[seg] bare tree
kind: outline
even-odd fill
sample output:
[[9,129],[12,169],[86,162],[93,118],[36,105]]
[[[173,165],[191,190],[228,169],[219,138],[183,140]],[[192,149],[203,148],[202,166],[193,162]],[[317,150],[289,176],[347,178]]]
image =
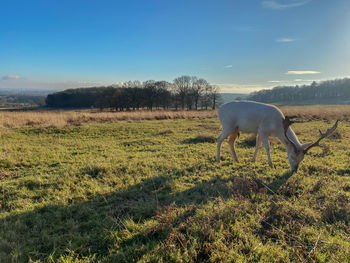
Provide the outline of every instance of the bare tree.
[[220,99],[220,94],[219,92],[220,88],[218,86],[212,85],[210,87],[210,95],[212,103],[212,109],[215,109],[217,107],[218,103],[218,102]]
[[201,107],[206,109],[206,111],[211,103],[211,86],[209,84],[205,86],[201,97]]
[[186,96],[187,98],[190,92],[191,82],[191,77],[189,76],[182,76],[175,79],[174,80],[174,88],[175,92],[178,96],[180,103],[182,109],[184,110],[186,102]]
[[203,94],[203,93],[209,84],[208,83],[205,79],[198,79],[194,77],[193,76],[192,83],[192,93],[194,101],[196,111],[198,109],[199,101]]
[[155,81],[156,93],[156,104],[157,108],[162,107],[163,107],[163,109],[169,108],[171,101],[171,96],[170,87],[171,87],[170,83],[169,83],[165,81],[157,81],[156,83]]
[[157,98],[157,91],[156,82],[153,80],[149,80],[143,83],[144,87],[144,95],[145,103],[150,110],[152,111],[154,105],[155,105]]

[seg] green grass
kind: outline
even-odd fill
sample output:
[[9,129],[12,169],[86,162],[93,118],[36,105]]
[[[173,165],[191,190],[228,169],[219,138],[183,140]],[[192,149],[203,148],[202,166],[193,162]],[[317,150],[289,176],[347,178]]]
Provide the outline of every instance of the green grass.
[[[219,122],[214,119],[199,120],[172,120],[133,122],[53,128],[36,128],[0,129],[0,262],[202,262],[206,261],[217,262],[350,262],[350,147],[350,123],[340,123],[336,136],[323,140],[324,148],[317,148],[301,163],[298,173],[291,176],[284,147],[273,139],[271,153],[276,169],[268,167],[265,150],[260,151],[256,163],[250,163],[254,150],[245,140],[251,135],[242,135],[236,147],[241,163],[233,164],[228,145],[222,144],[222,163],[215,163],[216,139],[220,132]],[[317,128],[325,129],[330,123],[313,122],[295,124],[294,129],[302,142],[314,141],[318,135]]]

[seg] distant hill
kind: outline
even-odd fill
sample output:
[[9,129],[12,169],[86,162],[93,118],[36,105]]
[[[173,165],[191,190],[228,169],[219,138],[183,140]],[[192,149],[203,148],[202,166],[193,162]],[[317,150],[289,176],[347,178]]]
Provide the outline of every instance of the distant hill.
[[20,89],[7,89],[1,88],[0,91],[0,107],[4,108],[11,107],[33,107],[41,106],[45,105],[45,101],[46,95],[53,91],[52,90]]
[[24,107],[41,106],[45,105],[45,100],[46,96],[35,95],[19,94],[14,94],[10,95],[0,95],[0,107]]
[[238,98],[246,98],[249,94],[233,93],[220,93],[221,99],[223,103],[226,103],[237,99]]
[[261,102],[272,103],[284,105],[301,105],[324,104],[350,104],[350,79],[346,78],[342,79],[338,79],[325,81],[319,83],[315,82],[309,85],[298,86],[284,86],[276,87],[272,89],[268,90],[261,90],[256,92],[250,93],[246,99]]

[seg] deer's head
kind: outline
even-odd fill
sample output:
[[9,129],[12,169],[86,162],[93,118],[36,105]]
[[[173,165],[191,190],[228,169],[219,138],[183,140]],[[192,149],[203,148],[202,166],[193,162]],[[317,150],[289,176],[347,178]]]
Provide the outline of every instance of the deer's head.
[[293,172],[297,172],[300,163],[304,158],[305,154],[312,148],[316,146],[320,147],[319,142],[323,139],[327,137],[333,132],[334,132],[337,127],[338,123],[338,119],[335,123],[335,124],[324,133],[323,133],[319,129],[320,136],[318,140],[313,143],[308,143],[298,146],[287,136],[287,133],[288,127],[294,122],[290,120],[296,116],[288,117],[287,115],[283,121],[284,134],[287,141],[287,144],[291,150],[288,151],[288,159],[290,166],[291,171]]

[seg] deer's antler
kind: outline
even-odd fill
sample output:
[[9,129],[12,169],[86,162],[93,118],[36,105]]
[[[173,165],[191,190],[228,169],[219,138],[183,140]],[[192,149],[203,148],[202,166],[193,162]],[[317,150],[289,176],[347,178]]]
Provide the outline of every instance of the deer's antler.
[[332,133],[334,132],[338,125],[339,120],[337,120],[334,125],[330,128],[324,133],[321,132],[321,130],[319,130],[320,136],[318,140],[310,145],[305,149],[303,150],[304,154],[308,152],[312,147],[319,146],[320,148],[319,142],[323,139],[327,137]]
[[283,121],[284,134],[286,138],[291,144],[293,147],[295,152],[299,151],[298,150],[298,149],[294,143],[294,142],[291,141],[287,135],[287,131],[289,126],[295,122],[291,121],[292,118],[296,118],[298,116],[285,116],[285,119]]

